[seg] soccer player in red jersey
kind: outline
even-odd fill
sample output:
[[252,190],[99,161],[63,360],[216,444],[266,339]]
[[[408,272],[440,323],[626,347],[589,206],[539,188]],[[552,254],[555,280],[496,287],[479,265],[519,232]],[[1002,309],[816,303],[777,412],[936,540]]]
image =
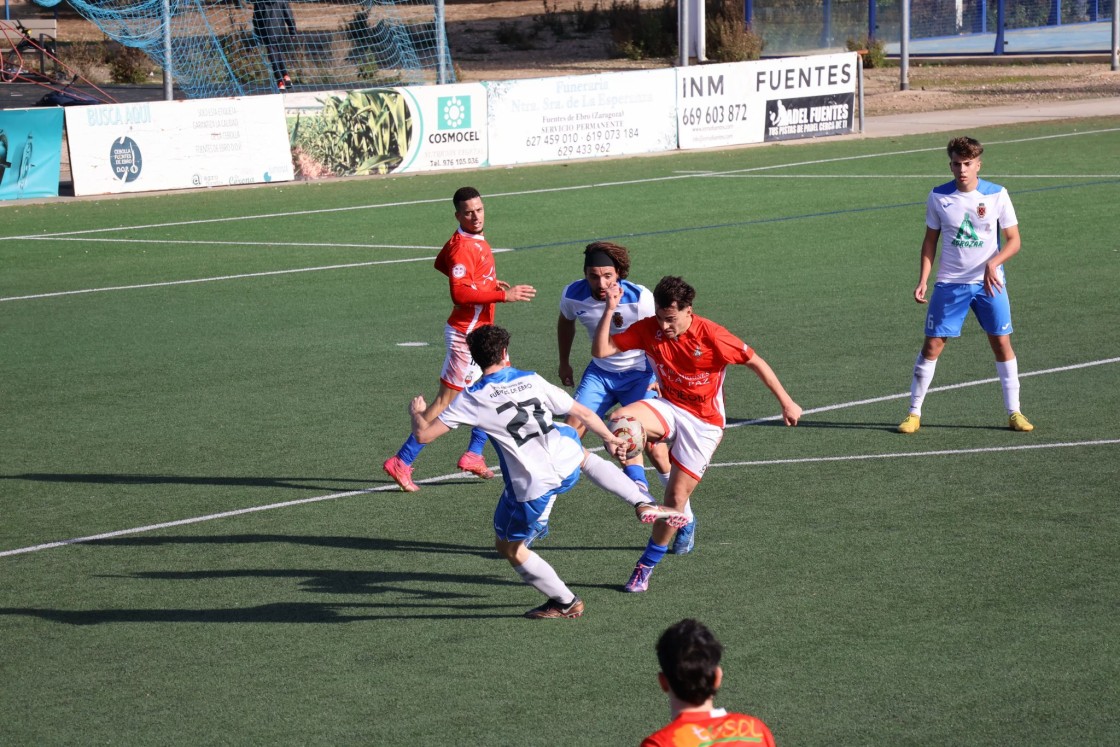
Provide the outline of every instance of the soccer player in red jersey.
[[668,695],[673,719],[671,723],[643,740],[640,747],[698,747],[717,744],[723,747],[775,747],[774,737],[765,723],[752,716],[713,707],[713,699],[721,684],[723,672],[719,664],[723,648],[709,629],[694,619],[685,619],[667,629],[657,642],[657,655],[661,669],[658,678],[662,690]]
[[[449,278],[450,294],[454,305],[445,329],[447,352],[436,396],[423,414],[426,421],[431,421],[444,411],[458,393],[482,376],[481,371],[472,358],[465,338],[473,329],[493,323],[495,303],[530,301],[537,291],[530,285],[513,285],[497,279],[492,251],[484,235],[484,206],[479,192],[474,187],[462,187],[455,192],[453,199],[458,228],[439,253],[434,264],[435,268]],[[406,493],[420,490],[412,478],[412,465],[424,446],[411,434],[396,454],[384,462],[383,469]],[[488,469],[482,454],[487,438],[482,430],[473,428],[469,448],[458,461],[457,467],[486,479],[492,478],[494,473]]]
[[[749,367],[778,400],[786,426],[796,426],[803,409],[789,396],[771,367],[748,345],[719,324],[692,313],[695,290],[680,277],[665,276],[654,289],[655,315],[635,322],[626,331],[610,336],[610,321],[622,291],[617,286],[607,291],[606,303],[592,346],[593,356],[602,357],[630,349],[642,349],[653,363],[660,390],[660,398],[639,401],[616,410],[611,420],[623,416],[636,417],[642,424],[648,440],[666,440],[670,445],[671,474],[665,495],[665,504],[683,512],[721,440],[726,421],[723,398],[723,383],[728,365],[739,364]],[[652,571],[666,553],[674,530],[656,526],[649,542],[624,589],[628,592],[646,592]]]

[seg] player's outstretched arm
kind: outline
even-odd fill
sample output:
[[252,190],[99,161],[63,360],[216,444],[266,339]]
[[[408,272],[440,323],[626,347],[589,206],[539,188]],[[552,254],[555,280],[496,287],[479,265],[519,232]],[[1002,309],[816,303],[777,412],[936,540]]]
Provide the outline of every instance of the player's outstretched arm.
[[931,228],[927,226],[920,253],[919,279],[913,293],[914,300],[921,305],[927,303],[927,287],[937,249],[938,241],[940,237],[940,230]]
[[427,421],[425,412],[427,408],[426,401],[422,395],[418,395],[411,401],[409,409],[412,422],[412,435],[422,444],[429,443],[450,430],[450,428],[436,417]]
[[585,427],[603,440],[605,448],[614,456],[620,448],[624,453],[625,447],[625,441],[612,433],[602,419],[598,416],[596,412],[578,402],[573,402],[573,406],[568,414],[569,418],[573,416],[581,422]]
[[607,289],[603,314],[597,326],[594,338],[592,342],[592,355],[597,358],[604,358],[621,351],[612,341],[610,335],[610,319],[621,298],[622,288],[617,284]]
[[753,371],[760,380],[776,397],[782,409],[783,420],[787,426],[796,426],[800,419],[803,410],[787,393],[777,376],[767,362],[756,353],[745,365]]
[[570,363],[570,355],[575,335],[575,322],[566,318],[563,314],[559,314],[557,324],[557,340],[559,357],[558,374],[561,384],[568,386],[574,386],[574,371]]

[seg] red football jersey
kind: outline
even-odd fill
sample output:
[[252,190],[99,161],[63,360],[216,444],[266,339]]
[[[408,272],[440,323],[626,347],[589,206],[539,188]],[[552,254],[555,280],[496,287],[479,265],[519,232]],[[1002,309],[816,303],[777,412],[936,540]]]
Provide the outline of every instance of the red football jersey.
[[775,747],[774,739],[769,729],[761,720],[745,714],[725,712],[722,708],[706,712],[684,712],[668,725],[642,741],[641,747],[705,747],[717,745],[721,747]]
[[690,412],[703,421],[722,428],[726,422],[723,397],[723,386],[727,365],[748,363],[755,352],[744,342],[719,324],[694,314],[690,328],[676,339],[670,339],[662,334],[656,317],[648,317],[634,323],[626,330],[610,337],[621,350],[643,349],[653,363],[660,387],[661,397]]
[[448,241],[437,256],[434,267],[449,278],[451,296],[454,306],[447,324],[465,334],[477,327],[494,323],[494,303],[505,301],[505,292],[499,288],[492,251],[484,236],[468,234],[459,229]]

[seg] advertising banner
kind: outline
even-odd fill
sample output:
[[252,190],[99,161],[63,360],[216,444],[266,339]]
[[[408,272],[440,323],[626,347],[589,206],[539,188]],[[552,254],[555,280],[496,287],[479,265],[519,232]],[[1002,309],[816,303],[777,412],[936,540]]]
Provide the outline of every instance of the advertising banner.
[[618,73],[488,82],[489,149],[490,165],[498,165],[589,158],[601,155],[620,155],[674,150],[677,144],[676,99],[673,93],[677,75],[672,68]]
[[284,100],[297,179],[314,179],[343,176],[483,167],[487,165],[486,91],[481,83],[422,87],[380,88],[342,92],[288,94]]
[[25,198],[57,196],[60,178],[63,118],[61,109],[55,108],[0,110],[0,199],[9,200]]
[[755,72],[755,90],[766,98],[765,140],[772,141],[827,136],[852,133],[853,127],[856,87],[858,83],[857,52],[778,60],[766,69]]
[[857,53],[825,55],[677,68],[677,96],[679,119],[679,144],[682,149],[720,147],[768,141],[851,133],[853,120],[854,96],[858,83]]
[[108,194],[283,181],[294,179],[281,95],[71,107],[65,111],[74,187],[76,195]]

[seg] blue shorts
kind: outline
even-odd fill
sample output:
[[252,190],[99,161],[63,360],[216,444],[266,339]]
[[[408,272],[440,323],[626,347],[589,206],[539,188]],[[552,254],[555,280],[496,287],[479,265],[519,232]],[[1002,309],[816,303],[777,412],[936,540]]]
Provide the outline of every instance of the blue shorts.
[[503,492],[495,510],[493,523],[496,536],[500,539],[511,542],[522,541],[540,533],[547,527],[551,511],[557,496],[570,490],[578,481],[581,471],[578,466],[559,486],[540,497],[530,501],[521,502],[516,499],[508,487]]
[[1009,335],[1013,332],[1008,294],[1006,286],[994,297],[987,294],[982,283],[966,284],[942,283],[935,283],[934,291],[929,303],[925,326],[925,336],[930,337],[959,337],[969,309],[971,308],[984,331],[991,336]]
[[629,371],[614,373],[603,370],[592,361],[584,371],[578,387],[573,396],[576,401],[595,411],[601,418],[615,405],[626,405],[644,399],[657,397],[657,393],[649,388],[655,379],[652,371]]

